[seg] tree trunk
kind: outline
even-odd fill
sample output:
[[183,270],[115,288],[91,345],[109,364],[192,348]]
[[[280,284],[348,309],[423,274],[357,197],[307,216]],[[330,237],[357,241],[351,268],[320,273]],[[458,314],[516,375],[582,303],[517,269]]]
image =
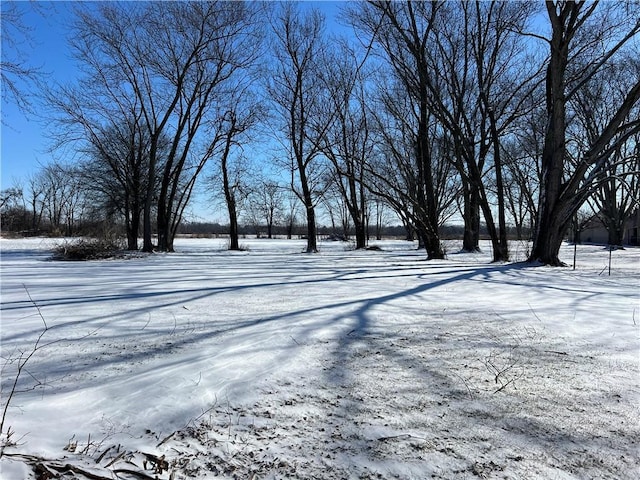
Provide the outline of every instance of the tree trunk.
[[480,238],[480,216],[479,195],[476,188],[472,188],[468,181],[463,181],[463,188],[464,229],[463,238],[463,243],[462,250],[466,252],[479,252],[480,248],[479,244]]
[[306,253],[318,253],[317,244],[317,229],[315,215],[315,210],[312,204],[306,205],[307,227],[307,244]]
[[301,153],[298,158],[299,172],[299,176],[303,194],[302,199],[305,207],[307,224],[307,244],[306,253],[317,253],[317,230],[314,205],[312,195],[307,178],[305,165]]
[[364,223],[359,222],[354,225],[356,242],[356,249],[362,249],[366,248],[366,229]]
[[170,220],[166,205],[160,201],[158,202],[157,225],[157,230],[158,242],[157,249],[161,252],[173,252],[173,243],[170,230]]
[[294,224],[293,220],[292,220],[288,223],[287,228],[287,239],[290,240],[292,239]]
[[[569,45],[575,33],[575,22],[583,5],[578,3],[568,3],[562,7],[561,16],[556,11],[556,5],[552,2],[547,2],[547,9],[552,29],[550,57],[546,73],[546,95],[547,119],[541,163],[541,180],[539,197],[538,220],[533,240],[533,245],[529,261],[535,261],[554,266],[565,266],[559,259],[559,252],[563,239],[567,232],[574,212],[567,212],[568,201],[561,202],[561,196],[566,185],[563,185],[566,153],[566,83],[565,76],[569,55]],[[571,28],[562,22],[570,22]],[[580,207],[578,202],[575,212]]]
[[621,247],[623,246],[624,226],[624,222],[620,222],[618,218],[610,218],[607,223],[608,237],[608,244],[612,246],[616,246]]
[[230,229],[230,241],[229,250],[240,250],[238,234],[238,222],[237,217],[236,202],[233,190],[230,184],[228,169],[228,158],[230,153],[233,137],[235,133],[236,121],[235,115],[231,115],[231,124],[229,130],[226,135],[225,142],[225,146],[221,158],[221,167],[223,178],[223,186],[225,199],[229,215]]
[[134,251],[138,249],[138,233],[140,221],[140,215],[138,205],[133,205],[131,212],[131,216],[127,230],[127,238],[128,250]]
[[429,110],[428,106],[426,81],[422,80],[422,84],[420,88],[421,95],[416,154],[419,185],[417,191],[418,207],[421,211],[421,216],[424,244],[427,254],[427,260],[438,259],[444,259],[445,255],[440,240],[438,232],[438,222],[434,182],[432,167],[432,153],[430,149],[428,123]]
[[151,215],[156,182],[156,168],[157,158],[158,136],[157,133],[151,140],[149,156],[149,163],[147,179],[147,188],[145,193],[145,197],[143,215],[143,252],[153,252],[152,231],[152,222]]
[[558,222],[558,215],[555,210],[561,193],[566,149],[565,143],[566,129],[565,94],[565,73],[567,66],[569,40],[564,38],[564,30],[559,18],[553,16],[553,6],[548,6],[552,25],[551,54],[546,74],[546,98],[548,119],[545,133],[542,157],[542,176],[540,188],[537,228],[534,237],[532,252],[529,260],[555,266],[564,265],[559,259],[559,251],[562,240],[566,232],[566,226],[564,222]]
[[538,226],[536,233],[536,240],[529,261],[537,261],[546,265],[555,266],[566,266],[565,263],[559,260],[559,251],[566,232],[566,227],[560,229],[558,224],[546,221]]
[[492,110],[490,108],[488,114],[490,122],[494,153],[494,161],[496,184],[498,203],[498,236],[494,241],[494,261],[509,261],[508,241],[506,224],[505,201],[505,197],[502,172],[502,166],[499,137],[496,125],[496,121]]
[[444,259],[445,255],[443,250],[442,245],[438,236],[429,235],[424,238],[424,247],[427,253],[427,260]]
[[230,222],[230,241],[229,250],[240,250],[239,241],[238,224],[235,204],[235,200],[231,199],[227,199],[227,205],[229,214]]

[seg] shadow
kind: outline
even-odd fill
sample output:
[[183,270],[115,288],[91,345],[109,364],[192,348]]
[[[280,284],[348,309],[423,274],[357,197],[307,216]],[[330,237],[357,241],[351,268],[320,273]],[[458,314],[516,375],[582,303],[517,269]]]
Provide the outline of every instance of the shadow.
[[[317,386],[327,386],[331,401],[320,403],[328,427],[309,440],[344,452],[336,460],[345,470],[362,471],[361,458],[383,469],[383,461],[390,458],[435,464],[444,458],[463,476],[478,462],[505,461],[505,451],[524,457],[527,446],[541,451],[555,445],[566,453],[581,441],[591,451],[602,447],[599,439],[558,427],[556,419],[539,416],[558,399],[552,395],[527,407],[528,397],[513,393],[495,394],[495,380],[485,365],[487,357],[519,352],[524,371],[534,370],[537,359],[551,370],[515,382],[525,394],[540,395],[535,382],[566,361],[537,348],[536,337],[520,339],[529,325],[544,331],[540,317],[557,316],[558,302],[541,303],[543,299],[561,295],[563,308],[574,309],[582,302],[599,302],[600,297],[630,299],[629,290],[604,292],[596,283],[575,285],[561,281],[548,282],[546,269],[525,264],[478,264],[457,260],[418,263],[420,252],[335,252],[318,255],[281,255],[264,252],[239,255],[198,251],[197,255],[187,253],[136,260],[54,265],[36,261],[27,264],[3,265],[3,349],[24,348],[43,328],[36,318],[36,305],[50,324],[45,340],[56,344],[32,365],[32,378],[47,378],[45,387],[26,394],[29,400],[46,400],[62,393],[81,393],[107,384],[118,392],[129,390],[143,400],[148,392],[163,393],[158,378],[177,382],[167,388],[183,392],[186,399],[201,393],[199,375],[207,389],[217,392],[233,391],[240,400],[257,381],[281,369],[286,371],[309,357],[314,363],[304,371]],[[176,426],[204,405],[186,402],[161,413],[169,425]],[[491,295],[513,295],[512,303],[506,309],[503,297],[498,308],[491,310]],[[521,444],[508,449],[508,438],[518,438]],[[492,441],[503,457],[491,457]],[[23,283],[36,303],[26,300]],[[570,272],[553,273],[570,280]],[[106,408],[112,398],[93,408]]]

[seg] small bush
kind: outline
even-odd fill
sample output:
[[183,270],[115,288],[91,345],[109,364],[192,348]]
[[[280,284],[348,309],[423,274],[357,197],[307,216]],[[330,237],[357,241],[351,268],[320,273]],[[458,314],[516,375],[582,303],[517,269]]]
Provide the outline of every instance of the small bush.
[[58,246],[54,251],[54,260],[79,261],[105,259],[124,256],[124,245],[121,240],[107,239],[94,239],[84,238]]

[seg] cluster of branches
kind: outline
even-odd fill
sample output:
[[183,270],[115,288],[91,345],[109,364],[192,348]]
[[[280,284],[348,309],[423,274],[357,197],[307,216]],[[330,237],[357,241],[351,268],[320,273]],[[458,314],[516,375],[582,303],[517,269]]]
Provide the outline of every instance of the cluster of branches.
[[[378,112],[386,114],[386,122],[379,122],[389,137],[383,144],[388,153],[383,161],[390,169],[377,177],[382,188],[406,191],[417,228],[422,229],[429,254],[435,258],[443,253],[438,248],[437,225],[446,210],[448,197],[439,190],[452,178],[459,187],[465,228],[465,248],[471,250],[478,248],[478,228],[481,212],[492,240],[494,260],[507,260],[506,221],[508,212],[519,230],[527,219],[534,233],[531,259],[558,266],[558,250],[574,216],[588,199],[600,199],[599,211],[609,210],[608,218],[621,219],[630,213],[629,198],[637,200],[637,156],[640,85],[637,36],[640,29],[640,13],[629,4],[615,3],[549,1],[544,4],[497,2],[407,2],[370,1],[348,11],[353,23],[377,44],[383,65],[390,67]],[[394,130],[400,130],[408,140],[401,151]]]
[[[238,216],[260,217],[272,226],[277,212],[292,223],[300,204],[305,217],[309,252],[316,251],[317,208],[327,209],[333,222],[354,228],[357,248],[365,247],[368,219],[383,206],[391,208],[426,250],[428,258],[444,257],[439,233],[444,222],[458,214],[464,221],[464,250],[478,250],[482,223],[491,238],[494,261],[508,260],[507,231],[513,225],[519,233],[534,232],[530,260],[559,266],[558,252],[572,221],[584,205],[590,205],[615,232],[637,206],[640,127],[639,10],[630,3],[571,2],[562,0],[534,3],[442,1],[406,2],[372,0],[345,5],[342,12],[358,43],[326,35],[321,12],[294,3],[254,4],[241,2],[106,4],[78,7],[73,46],[85,74],[76,85],[50,89],[49,101],[65,134],[59,140],[81,154],[80,183],[125,220],[130,248],[137,248],[138,227],[142,225],[144,250],[151,250],[151,220],[155,218],[159,250],[169,250],[197,180],[207,163],[216,165],[208,184],[223,197],[230,219],[233,248],[237,248]],[[244,152],[277,139],[277,176],[254,181],[260,168]]]
[[[125,4],[105,3],[77,7],[71,45],[83,73],[76,83],[49,88],[46,94],[59,134],[56,147],[71,146],[80,158],[76,162],[83,186],[94,194],[95,201],[124,218],[129,247],[134,250],[142,227],[143,250],[172,251],[175,233],[192,194],[196,179],[210,158],[223,154],[227,144],[239,131],[235,110],[244,72],[255,60],[257,52],[253,47],[260,34],[257,7],[245,2],[174,2]],[[152,243],[152,231],[157,232],[157,246]]]
[[91,216],[89,212],[92,207],[85,196],[80,181],[79,171],[76,167],[57,162],[53,162],[44,166],[38,171],[27,179],[26,185],[17,185],[2,191],[0,202],[0,210],[2,217],[2,228],[6,231],[18,231],[24,234],[31,234],[35,235],[45,230],[54,235],[72,235],[76,233],[80,225]]

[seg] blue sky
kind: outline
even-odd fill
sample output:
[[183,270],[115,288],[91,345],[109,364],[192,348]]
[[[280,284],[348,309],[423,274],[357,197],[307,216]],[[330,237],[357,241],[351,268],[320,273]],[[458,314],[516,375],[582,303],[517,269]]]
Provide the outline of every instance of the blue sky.
[[[45,81],[60,81],[73,76],[73,66],[66,43],[66,24],[69,18],[71,2],[37,2],[21,2],[17,5],[23,13],[22,20],[24,25],[30,29],[29,34],[30,38],[18,37],[21,56],[29,66],[40,69],[45,75]],[[44,133],[46,126],[38,118],[36,114],[25,114],[12,102],[6,102],[4,97],[2,103],[1,150],[2,172],[2,189],[12,186],[15,182],[25,178],[36,171],[39,164],[46,164],[52,156],[47,152],[49,143]],[[14,58],[15,52],[6,41],[3,27],[2,58]],[[17,86],[27,90],[26,86],[17,81]],[[36,113],[39,109],[35,101]],[[3,1],[3,10],[7,3]]]
[[[22,22],[30,29],[30,41],[20,38],[20,48],[29,66],[39,68],[45,75],[46,82],[63,82],[73,78],[76,70],[67,45],[67,27],[72,17],[71,13],[74,2],[31,2],[18,2],[18,6],[23,12]],[[9,188],[15,184],[26,184],[27,177],[37,172],[40,166],[50,162],[55,154],[48,152],[51,141],[47,123],[33,114],[26,114],[11,102],[6,102],[4,97],[2,101],[1,149],[1,189]],[[341,2],[305,2],[320,8],[325,12],[329,28]],[[7,44],[3,28],[2,54],[3,58],[11,58],[15,52]],[[3,0],[3,9],[9,4]],[[36,111],[41,110],[35,102]]]

